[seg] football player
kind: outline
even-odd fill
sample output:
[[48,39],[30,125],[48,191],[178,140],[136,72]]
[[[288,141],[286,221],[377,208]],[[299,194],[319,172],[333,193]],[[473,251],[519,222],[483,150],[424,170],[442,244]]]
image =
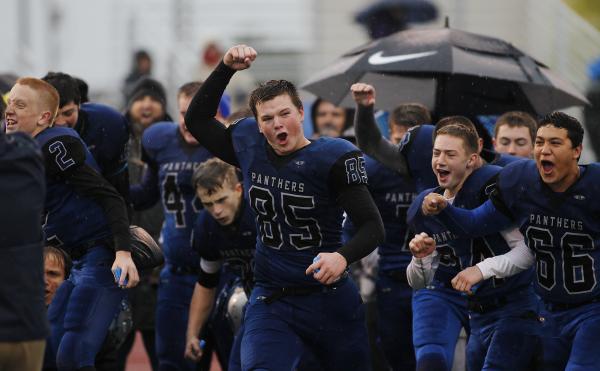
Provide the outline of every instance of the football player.
[[[467,364],[469,370],[494,369],[517,370],[529,370],[537,359],[539,352],[541,325],[536,311],[538,304],[531,285],[532,271],[528,270],[503,280],[503,276],[491,278],[474,289],[467,301],[471,334],[467,346]],[[408,211],[409,222],[416,232],[427,232],[416,236],[411,242],[411,251],[425,239],[429,239],[432,245],[437,245],[434,256],[422,254],[411,262],[407,270],[411,286],[417,289],[434,287],[440,285],[450,289],[452,278],[464,267],[475,265],[486,257],[503,254],[518,246],[525,246],[523,237],[516,228],[498,233],[490,234],[478,239],[458,238],[451,234],[443,224],[434,218],[424,218],[420,213],[421,200],[433,190],[426,190],[419,195]],[[442,194],[456,204],[468,208],[476,207],[486,200],[485,190],[501,168],[493,165],[479,165],[476,159],[478,147],[478,137],[475,131],[459,124],[448,124],[435,132],[432,165],[440,185],[432,191]],[[420,306],[422,323],[415,322],[415,326],[424,326],[428,323],[437,323],[436,328],[444,332],[437,321],[444,314],[441,305]],[[435,293],[434,289],[418,290],[414,297],[428,298],[431,302],[443,292]],[[430,359],[429,369],[448,369],[449,365],[433,365],[434,359]],[[460,122],[456,116],[440,120]],[[512,347],[518,348],[520,352],[506,352]],[[451,354],[452,349],[447,349],[446,354]],[[439,272],[434,272],[439,265]]]
[[[367,178],[361,153],[349,142],[336,138],[321,138],[311,142],[303,135],[302,126],[304,111],[295,87],[286,80],[270,80],[251,93],[250,105],[256,119],[244,119],[226,128],[214,119],[220,97],[234,73],[249,67],[256,57],[256,51],[244,44],[229,49],[221,62],[195,96],[186,115],[187,126],[195,137],[218,157],[241,169],[248,201],[255,215],[258,233],[255,257],[255,285],[246,311],[242,344],[242,369],[293,369],[306,349],[313,353],[326,370],[365,369],[369,368],[367,339],[362,304],[356,287],[346,274],[348,265],[371,252],[384,236],[383,226],[377,209],[366,187]],[[357,231],[352,240],[342,246],[341,239],[342,214],[344,209],[352,219]]]
[[[577,164],[582,150],[583,128],[576,119],[561,112],[555,112],[539,119],[534,148],[534,160],[515,162],[500,172],[490,199],[476,209],[466,210],[450,205],[443,196],[432,194],[426,196],[422,205],[423,214],[437,215],[452,232],[460,236],[477,236],[517,225],[525,236],[530,252],[504,255],[511,258],[500,261],[505,265],[495,265],[495,271],[517,272],[523,269],[523,265],[535,255],[536,291],[545,304],[544,347],[544,370],[589,370],[597,368],[600,356],[593,348],[600,330],[600,313],[598,275],[598,248],[600,233],[597,217],[600,207],[597,201],[600,168],[596,163],[585,166]],[[458,290],[466,290],[483,278],[482,271],[474,267],[466,274],[461,274],[453,283]]]
[[60,286],[48,311],[52,331],[51,342],[59,369],[83,369],[93,367],[96,355],[106,335],[110,323],[119,309],[119,305],[125,293],[120,287],[134,287],[140,278],[131,256],[129,228],[125,203],[114,187],[102,177],[92,156],[79,136],[72,128],[51,127],[58,108],[59,97],[55,88],[42,80],[31,78],[20,78],[10,91],[5,116],[8,133],[18,131],[28,133],[37,140],[45,159],[47,188],[45,204],[46,217],[44,231],[49,244],[58,245],[72,257],[73,265],[69,279]]
[[537,129],[537,123],[533,117],[529,114],[521,111],[511,111],[505,113],[498,118],[494,127],[494,136],[493,140],[494,150],[499,153],[503,153],[526,158],[531,158],[533,155],[533,146]]
[[[234,167],[218,159],[213,158],[200,165],[194,172],[193,183],[204,209],[200,214],[194,230],[194,247],[200,252],[200,271],[191,303],[187,334],[186,357],[198,361],[202,355],[198,335],[201,328],[206,323],[214,303],[222,267],[240,281],[247,299],[250,295],[253,284],[252,264],[256,242],[256,228],[253,214],[243,198],[243,190]],[[229,370],[240,369],[240,355],[241,331],[235,341],[236,346],[232,349],[232,342],[219,339],[218,343],[224,345],[216,349],[222,354],[220,358],[229,363]],[[214,337],[227,338],[226,334],[218,333]],[[228,304],[224,303],[222,310],[227,311]],[[233,335],[238,328],[229,330]],[[237,301],[244,299],[236,296]],[[230,289],[229,284],[223,289]]]
[[[437,184],[431,164],[433,144],[432,136],[445,125],[459,123],[475,131],[475,127],[468,119],[442,120],[436,126],[426,125],[417,126],[409,130],[397,146],[389,142],[381,136],[373,118],[373,110],[375,99],[375,89],[368,84],[358,83],[350,87],[357,105],[355,124],[358,146],[401,175],[409,175],[414,182],[418,191],[433,187]],[[451,367],[456,343],[461,327],[469,328],[466,298],[457,294],[448,283],[448,285],[429,285],[437,290],[421,291],[413,297],[413,338],[417,360],[417,369],[426,369],[436,364],[445,363],[447,367]],[[477,151],[485,155],[488,161],[510,162],[517,159],[511,156],[503,156],[484,150],[480,139]],[[439,331],[435,317],[443,313],[448,319],[448,331]],[[439,269],[438,276],[446,269],[450,279],[460,271],[453,264]],[[435,300],[438,313],[429,312],[430,300]],[[484,162],[479,156],[475,156],[473,166],[480,167]]]
[[100,169],[102,174],[119,192],[124,198],[128,199],[129,178],[127,166],[127,154],[129,135],[128,123],[123,115],[109,106],[95,103],[89,103],[81,104],[81,97],[79,87],[76,79],[67,74],[59,72],[49,72],[42,79],[55,87],[60,95],[59,108],[55,122],[55,126],[65,126],[75,129],[88,147]]
[[179,120],[177,124],[173,122],[159,122],[148,127],[143,133],[142,139],[143,161],[148,165],[142,183],[130,187],[131,200],[136,210],[152,207],[157,201],[161,200],[165,219],[162,230],[163,248],[166,263],[160,275],[156,316],[156,346],[159,368],[193,369],[195,364],[184,359],[187,322],[190,302],[199,271],[199,255],[191,246],[191,232],[201,207],[195,196],[191,180],[195,168],[212,156],[189,132],[186,127],[184,116],[193,96],[201,84],[197,82],[190,82],[181,86],[178,93]]
[[[377,328],[377,338],[389,366],[394,370],[414,370],[415,366],[414,350],[412,340],[412,298],[413,290],[407,283],[406,268],[412,257],[407,245],[412,236],[406,223],[406,213],[416,194],[413,182],[368,156],[365,156],[366,169],[369,180],[368,188],[381,214],[386,232],[385,242],[378,247],[377,276],[375,284],[376,292]],[[397,145],[411,127],[430,123],[431,119],[427,107],[414,103],[406,103],[398,106],[391,114],[389,124],[391,142]],[[347,219],[344,224],[344,232],[352,233],[352,223]]]

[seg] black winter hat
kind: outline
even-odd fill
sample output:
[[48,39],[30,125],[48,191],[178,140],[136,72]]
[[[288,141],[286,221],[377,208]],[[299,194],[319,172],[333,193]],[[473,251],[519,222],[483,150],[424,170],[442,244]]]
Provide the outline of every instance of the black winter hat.
[[146,77],[139,80],[133,87],[128,99],[128,108],[136,101],[146,96],[150,96],[158,101],[166,108],[166,93],[164,88],[162,84],[158,81],[151,78]]

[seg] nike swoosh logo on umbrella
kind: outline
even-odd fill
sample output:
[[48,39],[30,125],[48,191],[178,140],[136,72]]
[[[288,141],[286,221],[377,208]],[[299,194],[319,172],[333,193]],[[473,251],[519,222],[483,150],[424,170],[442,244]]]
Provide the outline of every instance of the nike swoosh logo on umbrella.
[[431,51],[418,53],[399,55],[387,56],[383,56],[383,51],[378,51],[380,52],[375,53],[368,58],[368,63],[372,65],[381,65],[398,62],[409,60],[422,58],[433,55],[437,54],[437,51]]

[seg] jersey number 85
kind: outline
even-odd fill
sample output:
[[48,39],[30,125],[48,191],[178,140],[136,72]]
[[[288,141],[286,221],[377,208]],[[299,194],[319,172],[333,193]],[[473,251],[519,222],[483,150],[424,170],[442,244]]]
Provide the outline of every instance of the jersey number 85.
[[[291,245],[298,250],[321,246],[322,238],[321,230],[317,220],[311,217],[301,216],[297,214],[306,214],[315,208],[314,197],[310,196],[301,196],[282,192],[279,204],[280,208],[276,208],[275,198],[270,190],[260,187],[252,186],[249,191],[249,195],[251,206],[256,213],[261,241],[265,245],[275,249],[281,249],[284,243]],[[280,222],[281,218],[287,226],[288,233],[285,237]]]

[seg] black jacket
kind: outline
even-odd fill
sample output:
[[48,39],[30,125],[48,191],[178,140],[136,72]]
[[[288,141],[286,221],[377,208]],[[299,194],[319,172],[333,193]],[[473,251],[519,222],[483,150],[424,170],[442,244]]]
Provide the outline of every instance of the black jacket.
[[0,342],[13,342],[45,339],[49,335],[44,297],[42,215],[46,191],[43,160],[35,142],[29,136],[20,133],[7,135],[0,132]]

